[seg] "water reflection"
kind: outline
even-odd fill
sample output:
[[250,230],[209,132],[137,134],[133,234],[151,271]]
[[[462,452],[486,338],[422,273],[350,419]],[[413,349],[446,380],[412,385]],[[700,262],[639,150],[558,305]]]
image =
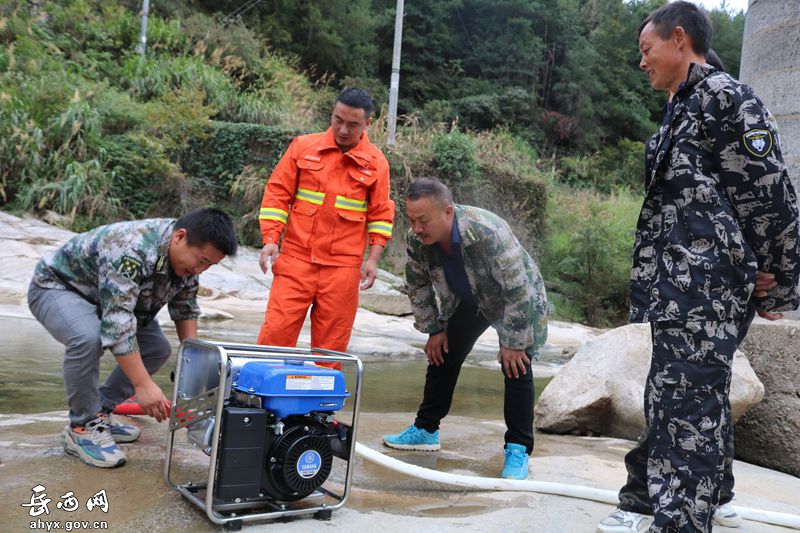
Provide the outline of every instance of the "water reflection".
[[[34,319],[21,317],[0,317],[0,413],[31,413],[67,409],[62,374],[63,347],[56,341]],[[422,396],[426,364],[423,360],[393,362],[385,361],[369,362],[365,366],[361,408],[366,412],[404,412],[415,413]],[[502,415],[503,389],[503,378],[499,370],[476,367],[463,367],[450,413],[463,416],[498,417]],[[224,331],[222,324],[215,325],[213,329],[201,329],[201,337],[211,341],[252,342],[249,335],[235,329]],[[154,378],[169,398],[172,390],[170,371],[175,368],[174,356]],[[101,380],[116,366],[114,358],[108,352],[101,360]],[[173,330],[164,329],[176,353],[179,342]],[[536,379],[537,397],[550,378]],[[354,383],[351,371],[346,370],[348,384]]]

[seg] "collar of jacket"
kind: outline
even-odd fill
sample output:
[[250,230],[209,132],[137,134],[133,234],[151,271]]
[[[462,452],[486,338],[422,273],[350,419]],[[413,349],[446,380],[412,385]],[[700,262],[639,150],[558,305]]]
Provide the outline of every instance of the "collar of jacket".
[[158,256],[155,267],[154,273],[164,275],[172,273],[169,263],[169,253],[171,242],[171,238],[177,220],[170,220],[159,235],[158,246]]
[[459,234],[461,238],[461,247],[466,247],[476,242],[478,239],[471,225],[464,206],[458,204],[454,204],[455,210],[455,214],[457,222]]
[[[344,155],[349,157],[355,161],[360,167],[368,167],[372,157],[369,149],[372,145],[365,130],[359,142],[356,146],[344,153]],[[320,152],[333,149],[340,150],[335,140],[332,129],[328,128],[318,148]]]
[[682,111],[684,104],[682,102],[693,89],[697,85],[717,70],[706,64],[690,63],[687,78],[679,87],[672,100],[670,109],[670,103],[665,107],[668,111],[657,135],[657,144],[653,154],[654,160],[651,167],[646,165],[648,172],[645,178],[645,190],[649,190],[650,186],[655,182],[655,176],[663,161],[667,159],[666,155],[670,148],[672,135],[672,126],[677,115]]
[[681,96],[689,91],[712,73],[717,71],[712,66],[705,64],[690,63],[687,78],[675,94],[676,97]]

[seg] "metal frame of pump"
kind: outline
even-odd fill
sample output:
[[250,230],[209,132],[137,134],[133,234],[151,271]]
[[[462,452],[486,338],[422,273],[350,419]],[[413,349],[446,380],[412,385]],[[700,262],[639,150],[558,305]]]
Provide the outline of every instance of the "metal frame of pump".
[[[356,355],[321,349],[307,349],[211,342],[188,338],[179,348],[172,399],[163,475],[166,483],[179,492],[188,500],[203,511],[213,523],[227,526],[231,529],[239,529],[244,521],[265,520],[310,514],[322,519],[328,519],[331,513],[345,504],[350,492],[355,457],[357,421],[359,413],[363,371],[363,364]],[[290,503],[279,503],[266,500],[260,504],[273,510],[264,512],[239,512],[253,507],[249,505],[238,509],[228,504],[215,504],[214,497],[219,451],[221,423],[224,404],[230,395],[233,375],[239,361],[270,360],[289,360],[338,362],[355,366],[357,370],[349,441],[349,451],[343,491],[339,494],[322,485],[316,490],[339,502],[332,505],[325,503],[313,506],[295,506]],[[213,416],[215,417],[207,478],[204,482],[175,483],[171,478],[175,433],[180,429]],[[229,517],[220,513],[223,509],[230,512]]]

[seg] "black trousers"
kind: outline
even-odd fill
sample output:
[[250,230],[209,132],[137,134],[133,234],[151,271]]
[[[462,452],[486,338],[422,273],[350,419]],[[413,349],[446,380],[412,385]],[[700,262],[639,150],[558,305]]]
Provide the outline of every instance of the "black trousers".
[[[461,367],[466,357],[471,351],[476,340],[491,325],[476,307],[462,302],[448,321],[447,332],[449,350],[444,356],[444,364],[437,366],[428,364],[423,400],[418,410],[415,426],[430,432],[436,431],[439,427],[440,421],[448,414]],[[504,416],[507,428],[504,442],[525,445],[528,454],[532,453],[534,443],[533,424],[534,386],[531,365],[526,364],[526,374],[515,378],[505,377]]]

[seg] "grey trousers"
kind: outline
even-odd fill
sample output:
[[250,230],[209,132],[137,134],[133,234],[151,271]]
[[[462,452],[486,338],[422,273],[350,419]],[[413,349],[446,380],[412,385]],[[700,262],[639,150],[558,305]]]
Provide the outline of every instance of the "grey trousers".
[[[94,418],[103,409],[110,410],[134,394],[134,387],[119,366],[115,367],[102,386],[98,388],[100,373],[100,359],[104,352],[100,338],[100,313],[98,307],[85,299],[77,293],[67,289],[46,289],[31,282],[28,292],[28,306],[34,316],[54,338],[65,346],[63,374],[69,408],[69,419],[73,426],[81,425]],[[154,320],[136,330],[143,363],[149,374],[153,374],[163,366],[171,355],[171,346],[157,322]]]

